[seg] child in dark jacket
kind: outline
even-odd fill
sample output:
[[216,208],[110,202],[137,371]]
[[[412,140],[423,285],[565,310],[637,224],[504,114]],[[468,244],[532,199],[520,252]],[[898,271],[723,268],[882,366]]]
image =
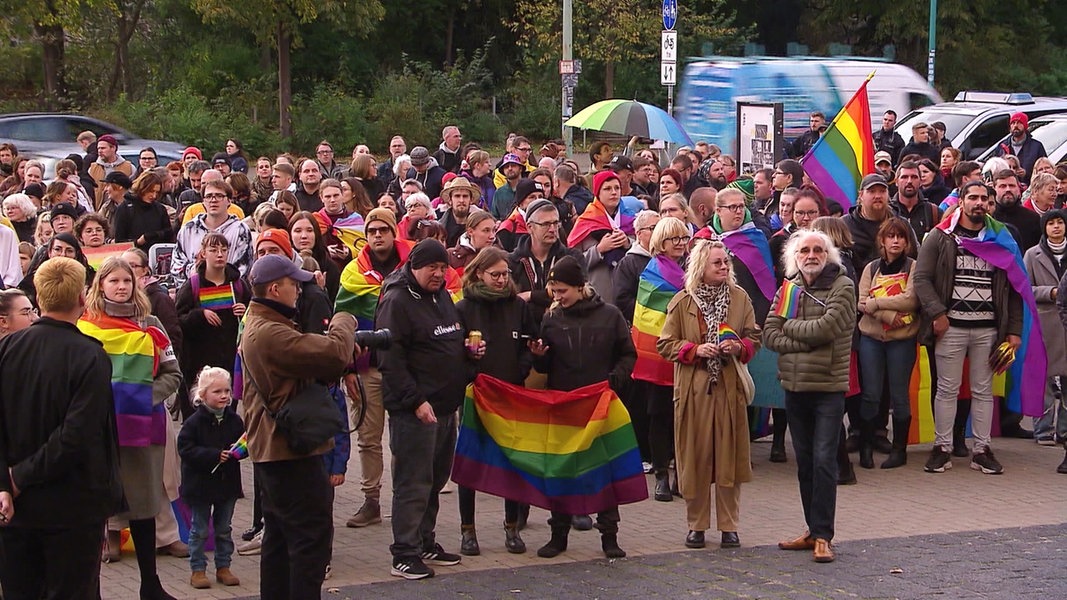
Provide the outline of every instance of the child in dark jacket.
[[243,496],[238,457],[229,452],[232,445],[240,439],[245,430],[243,422],[230,406],[231,396],[231,381],[228,371],[218,367],[204,367],[199,374],[194,392],[196,401],[199,405],[195,413],[186,420],[178,436],[177,446],[182,462],[182,483],[180,494],[191,509],[192,521],[189,539],[191,575],[190,584],[195,589],[207,589],[212,585],[205,574],[207,561],[204,550],[209,520],[214,524],[216,581],[228,586],[240,585],[240,581],[230,570],[234,544],[231,533],[231,523],[236,500]]

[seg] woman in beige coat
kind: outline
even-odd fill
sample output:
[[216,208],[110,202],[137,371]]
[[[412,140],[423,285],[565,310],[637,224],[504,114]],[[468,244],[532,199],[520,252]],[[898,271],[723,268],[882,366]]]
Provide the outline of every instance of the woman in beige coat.
[[[676,464],[681,492],[686,503],[689,531],[685,541],[687,547],[700,548],[705,546],[704,532],[710,527],[711,498],[714,485],[717,527],[721,532],[721,548],[740,546],[737,530],[740,506],[740,484],[751,480],[749,433],[746,410],[748,401],[733,356],[744,364],[753,357],[760,343],[760,333],[749,296],[735,282],[729,257],[723,244],[717,241],[700,241],[691,252],[684,288],[669,302],[665,324],[656,346],[660,354],[675,363],[674,378]],[[720,334],[720,325],[726,325],[731,330]]]

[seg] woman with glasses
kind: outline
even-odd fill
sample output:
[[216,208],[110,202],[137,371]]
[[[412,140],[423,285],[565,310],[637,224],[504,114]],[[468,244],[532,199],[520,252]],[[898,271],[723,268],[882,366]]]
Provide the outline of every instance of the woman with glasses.
[[659,208],[659,213],[661,217],[673,217],[683,222],[689,231],[690,236],[694,236],[699,228],[697,225],[698,219],[691,206],[682,193],[672,193],[660,199]]
[[0,340],[8,335],[29,327],[38,317],[38,313],[24,292],[16,287],[0,291]]
[[[468,265],[463,275],[463,299],[457,303],[457,310],[465,332],[480,331],[484,345],[484,353],[475,363],[476,371],[518,386],[522,386],[534,361],[526,343],[537,336],[537,325],[527,304],[517,296],[517,289],[512,281],[507,252],[494,246],[483,249]],[[459,487],[458,492],[461,521],[461,554],[471,556],[480,554],[475,525],[475,493],[471,488]],[[504,506],[505,547],[508,552],[518,554],[526,551],[526,546],[519,534],[520,502],[505,499]]]

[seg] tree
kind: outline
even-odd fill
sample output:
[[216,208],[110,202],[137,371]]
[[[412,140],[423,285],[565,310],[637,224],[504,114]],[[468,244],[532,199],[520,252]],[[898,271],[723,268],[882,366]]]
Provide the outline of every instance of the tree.
[[[648,61],[650,70],[659,56],[660,31],[662,27],[661,0],[589,0],[573,3],[572,25],[574,54],[575,58],[603,63],[604,69],[604,98],[610,98],[614,96],[615,66],[620,63]],[[560,59],[562,20],[561,3],[557,0],[517,0],[516,5],[516,19],[512,29],[519,34],[519,43],[538,65]],[[724,10],[724,0],[693,0],[679,4],[678,35],[714,42],[717,46],[734,43],[741,39],[742,33],[734,24],[734,13]]]
[[253,0],[192,0],[193,8],[209,23],[228,21],[238,23],[254,33],[258,41],[270,44],[277,49],[279,127],[282,138],[288,138],[292,135],[290,111],[292,100],[290,60],[292,49],[302,44],[298,26],[324,20],[343,25],[347,34],[366,35],[384,15],[384,10],[379,0]]
[[[7,16],[15,18],[8,24],[22,20],[32,23],[34,39],[42,45],[42,55],[44,104],[52,109],[68,106],[69,101],[65,69],[65,54],[66,28],[79,22],[78,12],[82,2],[78,0],[27,0],[22,2],[13,2],[10,7],[5,9]],[[101,0],[85,0],[87,5],[98,5]]]

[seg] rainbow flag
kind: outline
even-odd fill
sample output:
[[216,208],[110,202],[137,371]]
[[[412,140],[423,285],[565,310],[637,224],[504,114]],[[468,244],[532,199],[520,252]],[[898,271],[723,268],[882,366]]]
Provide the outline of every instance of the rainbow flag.
[[[247,432],[244,432],[239,439],[232,444],[228,451],[233,459],[238,460],[242,460],[248,457],[249,453],[247,443]],[[218,462],[211,472],[213,474],[222,464],[222,462]]]
[[699,230],[693,238],[698,239],[717,239],[725,245],[730,254],[739,260],[752,275],[762,295],[769,301],[773,300],[776,284],[773,260],[766,235],[752,222],[750,212],[746,209],[745,221],[739,229],[727,232],[722,231],[717,214],[713,219],[712,224]]
[[320,231],[324,236],[330,233],[349,248],[353,257],[358,256],[366,243],[365,224],[363,217],[358,213],[353,213],[332,223],[330,217],[325,213],[325,209],[321,209],[314,214]]
[[803,289],[792,281],[786,278],[777,294],[778,302],[772,309],[772,313],[787,319],[796,318]]
[[154,377],[159,365],[159,350],[166,348],[169,343],[165,334],[154,327],[142,328],[132,320],[105,316],[91,316],[87,313],[78,323],[79,331],[101,342],[112,363],[112,387],[120,446],[143,447],[154,445],[164,445],[166,437],[166,411],[163,403],[153,404],[152,390]]
[[933,416],[933,403],[936,392],[936,383],[932,374],[932,357],[927,347],[918,344],[915,364],[909,384],[909,394],[910,410],[912,417],[908,440],[909,444],[929,443],[935,440],[935,424]]
[[935,228],[955,238],[960,247],[987,262],[994,267],[1004,271],[1012,288],[1020,295],[1023,301],[1023,322],[1020,347],[1016,350],[1016,358],[1007,373],[1004,383],[1004,394],[1009,409],[1030,416],[1039,416],[1043,414],[1047,366],[1047,355],[1038,319],[1036,302],[1020,249],[1005,225],[985,214],[985,225],[976,238],[968,238],[952,234],[959,221],[961,211],[956,211],[943,219]]
[[721,323],[718,329],[718,339],[720,343],[724,341],[733,340],[740,342],[741,339],[735,330],[725,323]]
[[631,334],[637,351],[637,357],[632,376],[635,379],[663,386],[673,386],[673,363],[665,359],[658,353],[656,345],[666,319],[667,306],[671,300],[683,287],[685,274],[683,270],[676,262],[661,254],[651,259],[645,269],[640,275]]
[[874,75],[873,71],[834,119],[822,136],[800,161],[807,174],[827,198],[837,200],[847,212],[858,196],[859,187],[863,177],[875,172],[874,157],[874,148],[867,91],[867,84]]
[[[572,248],[576,247],[587,237],[594,232],[606,230],[611,231],[614,227],[606,209],[600,201],[596,199],[588,205],[575,222],[567,240],[567,246]],[[630,237],[635,235],[633,224],[635,214],[629,205],[620,200],[618,208],[619,214],[620,229]]]
[[208,287],[201,287],[199,290],[199,303],[201,308],[216,311],[232,309],[235,304],[235,296],[232,284],[223,284],[223,285]]
[[[374,317],[381,290],[381,285],[388,273],[382,274],[375,270],[371,262],[369,246],[365,246],[351,262],[346,266],[341,275],[340,286],[335,304],[335,310],[348,312],[357,318],[361,330],[374,328]],[[409,241],[397,239],[394,244],[400,258],[399,267],[405,264],[414,244]]]
[[635,437],[627,411],[606,381],[567,392],[527,389],[480,374],[468,389],[451,477],[459,485],[551,510],[572,514],[588,514],[647,499],[647,486]]
[[119,257],[125,252],[135,247],[133,242],[122,242],[120,243],[113,243],[91,248],[83,245],[82,249],[87,259],[90,266],[95,270],[99,270],[105,260],[111,257]]

